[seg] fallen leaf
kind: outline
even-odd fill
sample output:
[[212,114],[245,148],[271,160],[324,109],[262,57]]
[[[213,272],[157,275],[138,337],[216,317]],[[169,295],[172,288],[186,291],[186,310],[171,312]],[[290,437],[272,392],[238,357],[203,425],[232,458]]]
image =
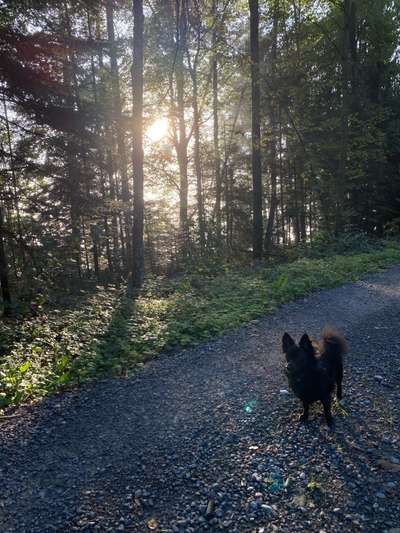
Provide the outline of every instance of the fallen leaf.
[[147,525],[149,529],[154,530],[158,528],[158,521],[154,518],[152,518],[148,520]]
[[304,507],[306,502],[306,498],[304,494],[297,494],[299,495],[295,495],[292,500],[293,505],[297,506],[298,507]]
[[213,500],[209,500],[208,503],[206,512],[206,516],[208,516],[212,515],[214,511],[215,505]]

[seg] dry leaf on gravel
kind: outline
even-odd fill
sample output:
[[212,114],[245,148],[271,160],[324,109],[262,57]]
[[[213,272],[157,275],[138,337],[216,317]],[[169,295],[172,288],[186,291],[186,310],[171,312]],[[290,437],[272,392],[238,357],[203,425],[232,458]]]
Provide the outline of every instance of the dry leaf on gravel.
[[150,518],[152,519],[148,520],[147,525],[149,529],[154,530],[158,528],[158,521],[154,518]]

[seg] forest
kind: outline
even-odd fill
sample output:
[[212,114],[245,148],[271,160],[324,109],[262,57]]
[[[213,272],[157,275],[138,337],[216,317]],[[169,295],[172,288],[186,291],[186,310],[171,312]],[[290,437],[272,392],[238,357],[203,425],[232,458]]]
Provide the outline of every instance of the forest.
[[[37,365],[56,388],[83,379],[85,373],[75,360],[89,360],[85,351],[101,353],[101,365],[125,371],[132,363],[175,345],[185,346],[255,318],[287,300],[319,286],[329,286],[398,259],[396,239],[400,232],[400,86],[399,51],[400,5],[397,1],[343,0],[242,1],[222,0],[80,1],[3,0],[0,18],[1,133],[0,248],[0,279],[4,320],[1,327],[3,364],[8,380],[5,404],[17,402],[13,394]],[[358,252],[371,254],[353,261],[350,257]],[[329,257],[337,254],[340,267]]]
[[15,299],[30,297],[45,285],[74,284],[77,279],[117,280],[131,278],[134,286],[141,286],[145,274],[168,274],[176,273],[205,258],[234,260],[266,259],[295,244],[308,244],[323,236],[359,233],[378,237],[399,232],[399,6],[397,1],[285,1],[247,2],[224,0],[150,1],[140,5],[111,1],[98,2],[4,1],[1,12],[1,197],[0,254],[3,302],[7,309]]

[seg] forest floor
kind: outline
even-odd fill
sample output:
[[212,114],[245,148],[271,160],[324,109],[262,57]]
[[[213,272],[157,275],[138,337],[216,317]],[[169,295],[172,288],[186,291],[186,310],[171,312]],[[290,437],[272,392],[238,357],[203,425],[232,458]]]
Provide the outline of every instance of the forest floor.
[[[16,409],[13,417],[1,421],[0,447],[1,498],[0,503],[0,530],[4,532],[139,532],[152,531],[195,533],[204,531],[247,532],[387,532],[400,533],[400,266],[361,281],[307,296],[214,341],[148,362],[143,371],[130,378],[108,379]],[[285,330],[297,337],[305,331],[316,338],[326,322],[334,324],[344,332],[351,348],[345,362],[344,407],[336,411],[336,433],[328,433],[319,408],[313,409],[310,423],[306,427],[298,425],[299,403],[287,390],[287,384],[282,371],[281,336]]]

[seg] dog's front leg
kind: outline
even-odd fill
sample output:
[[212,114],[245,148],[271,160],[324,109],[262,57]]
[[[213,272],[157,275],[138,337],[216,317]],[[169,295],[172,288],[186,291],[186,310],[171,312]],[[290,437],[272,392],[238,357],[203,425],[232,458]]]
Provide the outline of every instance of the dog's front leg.
[[342,390],[343,370],[343,366],[341,362],[340,361],[337,372],[337,380],[336,378],[337,386],[337,397],[338,401],[341,401],[342,399]]
[[326,422],[330,429],[333,430],[334,428],[334,421],[331,412],[331,399],[330,397],[323,400],[322,401]]
[[309,404],[303,401],[303,412],[301,416],[300,414],[299,421],[302,422],[306,422],[308,421],[309,413]]

